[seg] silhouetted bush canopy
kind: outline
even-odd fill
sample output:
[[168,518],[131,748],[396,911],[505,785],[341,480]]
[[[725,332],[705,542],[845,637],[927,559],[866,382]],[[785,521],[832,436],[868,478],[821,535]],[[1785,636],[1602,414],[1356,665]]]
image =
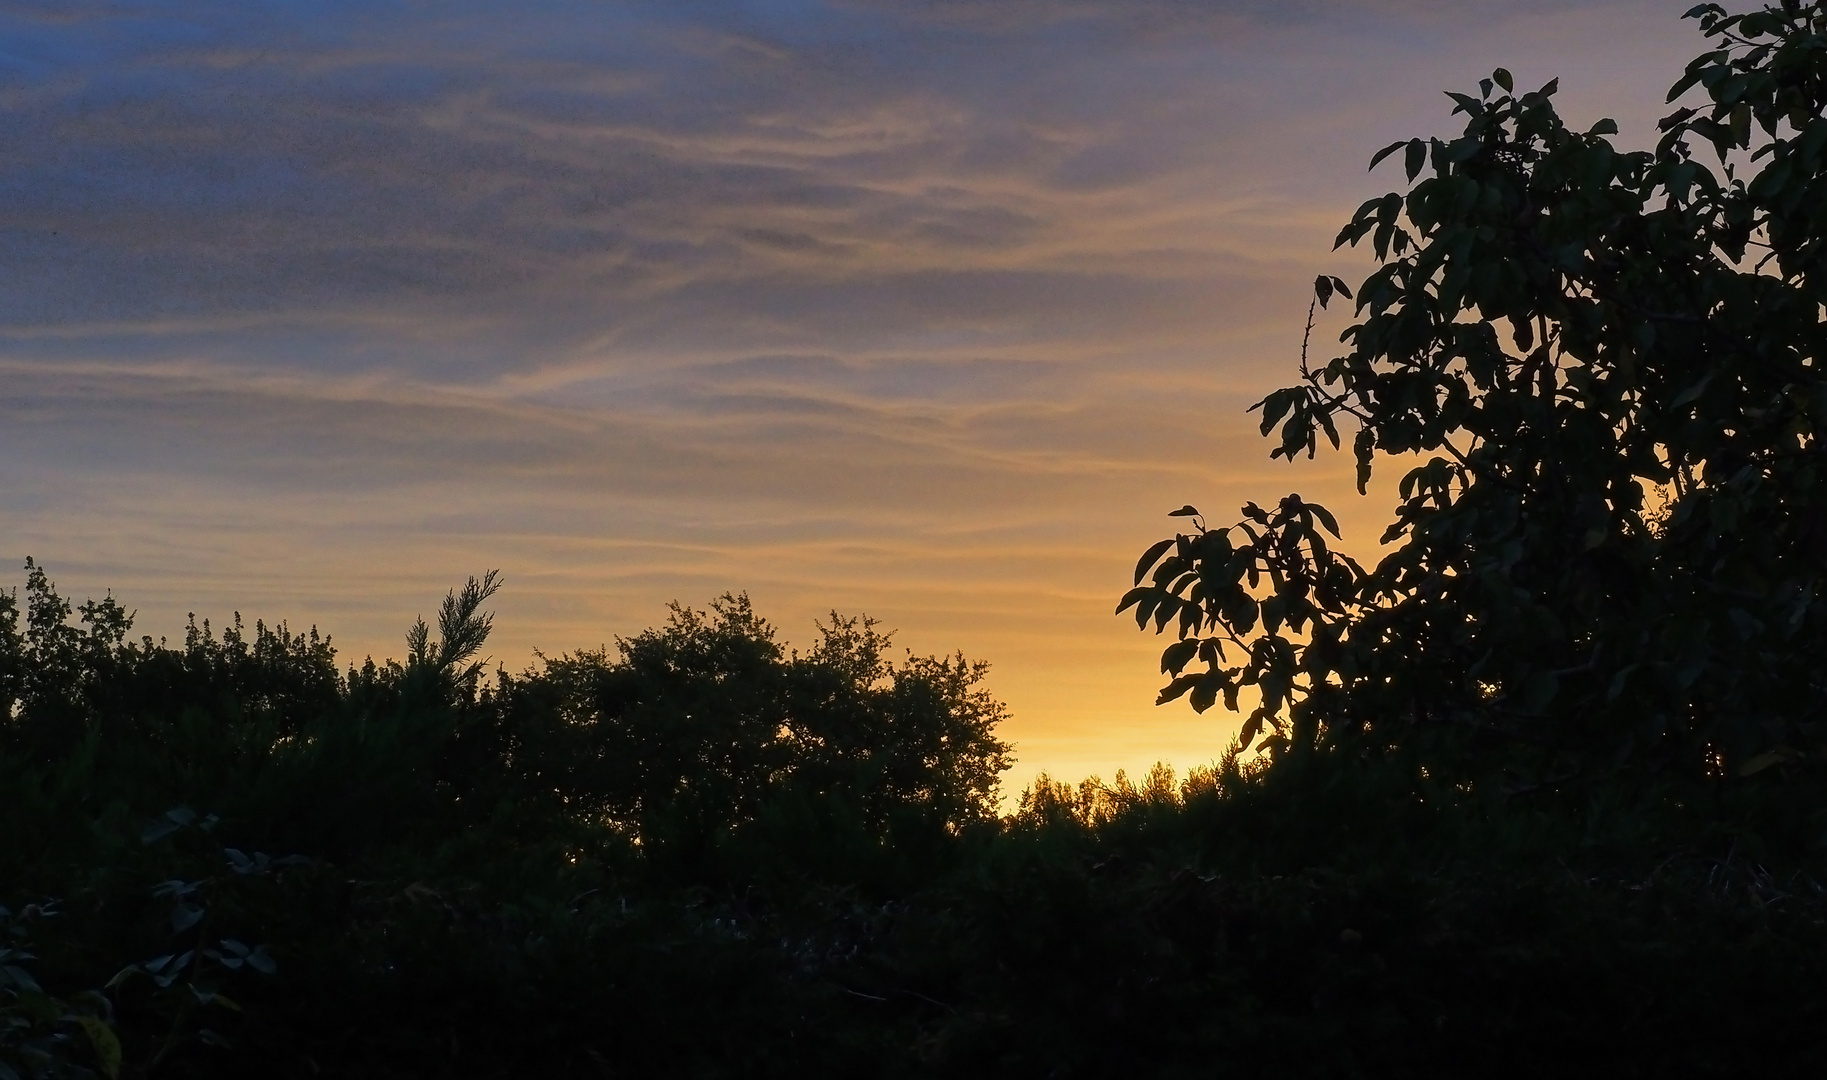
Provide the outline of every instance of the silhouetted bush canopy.
[[191,621],[180,644],[134,636],[134,614],[111,596],[73,607],[32,559],[22,589],[0,592],[0,1080],[97,1077],[467,1077],[1801,1075],[1827,1067],[1827,801],[1821,784],[1823,505],[1817,491],[1827,387],[1820,377],[1827,227],[1827,10],[1791,3],[1744,17],[1695,8],[1712,46],[1675,86],[1710,102],[1669,116],[1653,152],[1615,150],[1609,121],[1575,132],[1552,109],[1553,85],[1520,96],[1503,70],[1453,102],[1468,122],[1461,137],[1393,144],[1411,188],[1365,203],[1340,240],[1371,243],[1382,266],[1357,287],[1323,276],[1313,302],[1357,301],[1344,352],[1259,405],[1280,457],[1351,439],[1363,478],[1390,456],[1409,460],[1384,559],[1370,570],[1337,549],[1332,514],[1294,495],[1219,529],[1187,506],[1192,528],[1145,552],[1122,608],[1165,633],[1163,698],[1248,712],[1241,734],[1212,765],[1067,784],[1042,775],[1004,806],[998,781],[1013,760],[982,662],[901,654],[873,619],[832,614],[805,652],[789,647],[743,595],[725,595],[608,647],[489,669],[495,572],[470,579],[406,632],[404,660],[344,665],[318,630]]
[[808,655],[789,655],[743,597],[724,596],[705,613],[675,606],[668,625],[623,642],[615,659],[601,652],[565,655],[524,678],[504,679],[497,693],[510,718],[557,715],[566,721],[546,748],[516,747],[516,761],[554,779],[554,793],[649,840],[687,828],[724,829],[756,820],[771,801],[787,798],[849,799],[873,831],[883,829],[902,811],[953,827],[994,818],[996,778],[1007,765],[1007,748],[992,736],[1004,708],[977,685],[985,668],[959,658],[911,658],[897,668],[888,655],[888,641],[871,620],[834,618]]

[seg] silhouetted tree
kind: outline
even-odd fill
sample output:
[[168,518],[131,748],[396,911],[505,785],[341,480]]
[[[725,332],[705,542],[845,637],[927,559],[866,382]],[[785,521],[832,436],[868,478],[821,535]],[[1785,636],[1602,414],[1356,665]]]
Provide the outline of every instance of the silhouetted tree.
[[[1672,113],[1653,152],[1618,150],[1609,119],[1575,132],[1554,111],[1555,82],[1520,95],[1503,69],[1453,102],[1468,121],[1460,137],[1392,143],[1372,163],[1397,155],[1411,187],[1367,201],[1340,234],[1339,244],[1369,242],[1382,266],[1359,285],[1345,352],[1260,402],[1264,435],[1280,426],[1278,457],[1352,440],[1362,490],[1379,458],[1420,459],[1403,477],[1386,558],[1369,571],[1327,546],[1338,528],[1326,510],[1291,495],[1271,510],[1248,505],[1238,525],[1213,528],[1189,506],[1195,529],[1150,548],[1120,609],[1178,634],[1163,656],[1164,702],[1186,694],[1201,711],[1221,697],[1234,710],[1245,687],[1260,700],[1242,730],[1245,744],[1265,730],[1275,751],[1353,738],[1361,745],[1416,748],[1440,767],[1465,750],[1546,776],[1607,769],[1620,760],[1694,773],[1752,772],[1821,746],[1827,611],[1819,596],[1827,568],[1827,376],[1827,9],[1791,0],[1744,16],[1707,4],[1689,11],[1715,46],[1688,66],[1669,100],[1700,87],[1708,103]],[[1321,277],[1315,302],[1352,295],[1340,279]]]
[[[889,639],[869,620],[834,617],[808,654],[788,653],[745,596],[724,595],[703,611],[674,604],[666,625],[618,642],[616,656],[602,651],[564,655],[523,676],[504,680],[497,694],[516,743],[516,767],[536,773],[537,785],[650,841],[693,837],[697,843],[755,820],[769,803],[791,796],[844,800],[877,831],[903,808],[948,827],[994,819],[997,776],[1008,766],[1009,748],[993,735],[1006,710],[980,686],[986,667],[960,658],[910,657],[897,666],[888,656]],[[542,714],[558,718],[556,728],[528,720]]]

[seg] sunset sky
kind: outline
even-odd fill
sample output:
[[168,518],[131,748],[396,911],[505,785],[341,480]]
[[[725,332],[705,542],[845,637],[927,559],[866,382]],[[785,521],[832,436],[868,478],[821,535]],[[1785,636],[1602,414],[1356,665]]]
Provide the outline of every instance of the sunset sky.
[[[843,2],[58,3],[0,4],[0,554],[16,568],[33,554],[76,600],[112,589],[151,636],[181,636],[185,614],[320,626],[348,659],[401,654],[405,627],[471,572],[504,570],[492,654],[510,669],[659,623],[666,606],[744,589],[795,644],[830,610],[876,615],[905,647],[991,661],[990,688],[1012,706],[1016,789],[1041,768],[1064,778],[1213,759],[1236,728],[1232,716],[1152,705],[1160,642],[1111,615],[1140,551],[1172,528],[1164,512],[1189,502],[1228,522],[1239,504],[1300,490],[1341,510],[1352,548],[1372,556],[1386,504],[1354,496],[1343,455],[1293,467],[1271,461],[1244,408],[1292,375],[1314,275],[1362,276],[1363,257],[1329,250],[1350,210],[1400,178],[1364,165],[1388,141],[1453,130],[1443,89],[1467,89],[1500,64],[1531,88],[1559,75],[1570,123],[1617,117],[1623,146],[1648,145],[1665,91],[1700,42],[1679,1],[850,0]],[[1316,337],[1327,348],[1346,321],[1335,309]]]

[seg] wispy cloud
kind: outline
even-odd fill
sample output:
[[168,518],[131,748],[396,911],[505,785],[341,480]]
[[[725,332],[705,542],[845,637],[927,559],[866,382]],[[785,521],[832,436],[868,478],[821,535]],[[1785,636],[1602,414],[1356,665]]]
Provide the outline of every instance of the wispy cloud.
[[1368,153],[1389,139],[1446,126],[1437,92],[1506,62],[1526,78],[1563,74],[1573,112],[1604,107],[1641,128],[1691,39],[1662,3],[1369,0],[1352,4],[1098,0],[584,3],[14,5],[0,12],[0,549],[47,559],[76,591],[115,587],[154,633],[175,631],[185,610],[317,617],[358,652],[391,649],[399,628],[462,573],[506,564],[501,654],[513,661],[638,630],[664,603],[746,586],[796,634],[830,606],[881,614],[921,651],[961,646],[997,662],[1026,764],[1063,772],[1217,753],[1222,725],[1150,709],[1154,645],[1108,616],[1132,558],[1172,506],[1349,487],[1339,462],[1270,467],[1241,408],[1286,375],[1313,273],[1362,265],[1328,248],[1341,214],[1389,181],[1362,175]]

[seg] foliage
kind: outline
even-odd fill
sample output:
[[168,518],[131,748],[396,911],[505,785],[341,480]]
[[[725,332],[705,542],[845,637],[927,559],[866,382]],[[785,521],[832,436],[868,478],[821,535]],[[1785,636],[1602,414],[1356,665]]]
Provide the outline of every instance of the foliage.
[[[1163,655],[1164,701],[1188,694],[1198,710],[1251,686],[1261,702],[1244,728],[1245,742],[1267,727],[1274,751],[1328,744],[1405,750],[1468,777],[1496,766],[1538,781],[1629,770],[1696,776],[1752,772],[1820,752],[1827,606],[1819,602],[1827,553],[1821,433],[1827,430],[1823,305],[1827,283],[1827,7],[1792,1],[1743,16],[1706,4],[1689,12],[1715,47],[1691,63],[1669,99],[1698,87],[1708,100],[1669,115],[1653,152],[1617,150],[1609,119],[1575,132],[1554,110],[1555,83],[1519,95],[1505,70],[1451,100],[1467,122],[1460,137],[1392,143],[1371,164],[1399,154],[1411,187],[1366,202],[1339,235],[1340,245],[1367,241],[1382,266],[1360,284],[1344,353],[1260,402],[1264,435],[1280,427],[1279,457],[1351,437],[1362,491],[1379,459],[1419,460],[1402,478],[1386,556],[1370,571],[1328,548],[1332,517],[1295,495],[1219,529],[1194,516],[1194,530],[1150,548],[1121,607],[1178,635]],[[1335,278],[1319,279],[1316,302],[1351,293]]]
[[[277,874],[286,868],[308,862],[296,855],[274,860],[262,851],[248,854],[234,848],[219,849],[226,872],[194,880],[173,879],[161,882],[151,891],[155,899],[170,904],[166,919],[171,934],[161,955],[123,968],[108,981],[107,989],[125,992],[140,989],[132,984],[140,978],[152,985],[141,1004],[168,1024],[145,1066],[149,1072],[193,1040],[206,1046],[229,1047],[230,1040],[212,1026],[215,1014],[240,1012],[242,1007],[223,991],[223,980],[238,973],[275,974],[277,967],[265,944],[249,946],[236,938],[218,935],[217,916],[224,894],[251,879]],[[206,838],[220,820],[213,815],[201,818],[187,807],[174,807],[142,831],[142,842],[150,845],[193,832],[202,836],[205,849],[214,849]]]
[[466,686],[473,686],[487,660],[472,660],[484,644],[492,628],[492,613],[484,613],[480,608],[502,585],[499,571],[490,570],[481,579],[471,576],[461,590],[452,590],[442,603],[438,619],[440,636],[435,646],[431,641],[429,628],[421,617],[407,633],[408,667],[428,669]]
[[83,991],[64,999],[46,993],[26,966],[35,959],[31,941],[32,924],[57,916],[54,907],[30,904],[17,913],[0,906],[0,1080],[91,1080],[99,1074],[114,1079],[120,1072],[121,1048],[112,1026],[112,1004],[105,995],[92,991]]
[[[1813,974],[1827,957],[1827,911],[1817,844],[1827,822],[1809,779],[1780,770],[1707,799],[1586,802],[1553,791],[1513,804],[1338,754],[1266,768],[1234,751],[1210,768],[1067,786],[1041,778],[998,820],[993,782],[1008,759],[981,667],[956,657],[897,659],[872,621],[832,617],[808,652],[789,651],[743,597],[727,596],[600,652],[575,653],[470,685],[448,666],[367,662],[336,678],[317,713],[273,691],[315,685],[333,654],[196,634],[182,646],[82,646],[57,729],[26,708],[0,727],[0,883],[35,915],[30,984],[1,999],[0,1060],[22,1076],[101,1074],[115,1060],[123,1077],[642,1075],[1095,1075],[1117,1067],[1202,1076],[1220,1059],[1241,1073],[1460,1075],[1486,1067],[1496,1046],[1522,1071],[1594,1067],[1715,1073],[1819,1066],[1811,1032],[1827,1009]],[[36,686],[61,653],[15,652]],[[47,579],[36,593],[49,608],[63,605]]]
[[515,754],[551,783],[568,804],[621,825],[646,843],[707,842],[715,832],[755,823],[782,800],[849,800],[870,832],[881,835],[909,813],[950,829],[994,818],[996,778],[1008,766],[1009,748],[992,734],[1005,709],[979,686],[987,667],[961,658],[910,658],[898,667],[888,657],[889,640],[871,620],[833,617],[809,654],[788,654],[745,597],[724,595],[705,612],[674,605],[667,625],[618,643],[619,658],[595,651],[563,656],[522,678],[504,679],[495,697],[515,719],[541,709],[567,719],[551,746],[522,746]]
[[[999,817],[997,781],[1012,756],[980,662],[894,654],[876,622],[833,615],[807,652],[789,649],[743,595],[726,595],[607,648],[544,658],[520,674],[484,670],[497,573],[470,579],[406,634],[406,658],[340,668],[328,637],[192,621],[181,645],[130,636],[134,616],[110,597],[73,607],[29,560],[24,594],[0,593],[0,942],[0,1077],[980,1076],[1799,1075],[1821,1071],[1827,1007],[1827,804],[1806,761],[1815,701],[1811,480],[1817,337],[1815,156],[1818,8],[1794,6],[1748,20],[1698,12],[1723,47],[1690,69],[1716,107],[1671,118],[1662,148],[1634,157],[1559,124],[1545,92],[1515,96],[1506,74],[1463,100],[1465,138],[1399,146],[1416,182],[1407,200],[1374,202],[1348,231],[1386,257],[1364,288],[1348,354],[1263,405],[1289,456],[1355,419],[1360,456],[1432,454],[1406,481],[1388,559],[1369,571],[1332,549],[1337,522],[1296,496],[1225,529],[1195,526],[1145,555],[1131,600],[1143,621],[1176,626],[1167,695],[1256,709],[1244,736],[1213,766],[1066,785],[1041,776]],[[1719,181],[1686,148],[1698,139],[1757,176]],[[1739,236],[1773,255],[1762,271],[1734,262]],[[1326,277],[1315,304],[1352,292]],[[1244,756],[1266,728],[1274,755]]]
[[[53,971],[95,1003],[120,1009],[125,1071],[135,1075],[209,1071],[210,1056],[274,1046],[273,1017],[337,1000],[363,986],[391,999],[410,977],[404,963],[445,971],[443,947],[478,931],[442,917],[511,895],[522,922],[547,903],[526,882],[562,892],[561,923],[588,909],[640,960],[644,940],[702,933],[701,900],[670,914],[646,901],[629,917],[626,874],[662,895],[742,882],[790,897],[810,889],[904,887],[933,873],[970,829],[994,828],[998,780],[1010,751],[993,733],[1006,710],[982,688],[986,667],[957,656],[892,658],[890,639],[873,620],[834,615],[808,653],[789,652],[743,596],[724,596],[702,611],[674,605],[668,623],[603,651],[571,654],[485,682],[475,661],[492,624],[483,606],[500,582],[492,572],[447,595],[435,633],[421,620],[408,632],[406,663],[368,661],[340,676],[327,638],[236,624],[219,637],[193,621],[182,646],[129,637],[133,616],[110,599],[73,609],[34,562],[28,565],[24,632],[9,593],[0,609],[11,708],[0,728],[0,772],[7,794],[0,838],[0,877],[15,896],[67,898],[67,931],[53,948]],[[32,997],[34,1011],[15,1025],[18,1045],[80,1052],[82,1023]],[[270,1011],[273,979],[322,990]],[[481,988],[461,980],[424,988],[427,999]],[[736,977],[714,941],[705,968]],[[621,880],[615,908],[587,902]],[[751,984],[772,969],[737,958]],[[311,851],[315,860],[268,857],[267,850]],[[517,977],[496,971],[482,981],[517,986]],[[483,930],[485,954],[508,945]]]

